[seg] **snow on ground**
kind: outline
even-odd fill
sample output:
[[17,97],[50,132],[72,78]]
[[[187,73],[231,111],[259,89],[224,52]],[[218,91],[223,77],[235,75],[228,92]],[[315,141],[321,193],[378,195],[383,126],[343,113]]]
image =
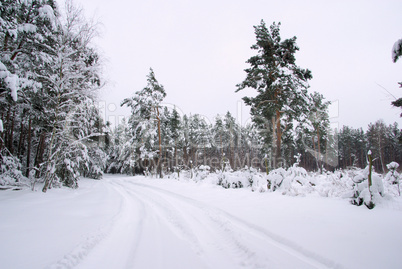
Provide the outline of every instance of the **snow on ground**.
[[402,200],[398,197],[387,201],[370,210],[350,205],[347,199],[321,197],[314,195],[303,197],[283,196],[279,192],[269,193],[251,192],[249,188],[239,189],[224,189],[206,181],[196,182],[115,175],[106,175],[103,180],[81,180],[79,189],[51,189],[48,193],[10,190],[0,191],[0,259],[2,268],[147,268],[187,268],[401,268],[402,234],[400,230],[402,222]]

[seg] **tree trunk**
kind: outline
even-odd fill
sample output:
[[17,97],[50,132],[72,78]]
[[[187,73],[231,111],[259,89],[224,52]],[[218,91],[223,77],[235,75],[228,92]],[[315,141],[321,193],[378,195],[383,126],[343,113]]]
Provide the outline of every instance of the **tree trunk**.
[[271,156],[274,155],[274,157],[272,161],[272,164],[274,169],[277,168],[276,163],[276,150],[277,146],[276,141],[277,137],[276,132],[276,121],[275,117],[272,117],[272,126],[273,130],[272,133],[272,148],[273,154],[271,151]]
[[158,168],[159,178],[162,178],[162,154],[161,137],[161,122],[160,118],[159,109],[160,108],[156,107],[157,117],[158,129],[159,147],[159,157]]
[[24,132],[23,119],[22,121],[23,115],[21,118],[20,130],[20,134],[18,146],[17,155],[19,158],[22,154],[22,146],[24,139]]
[[322,169],[321,154],[320,136],[320,133],[318,127],[317,130],[317,136],[318,150],[319,166],[320,172],[322,175]]
[[27,162],[26,167],[27,165],[26,173],[26,177],[29,177],[30,167],[30,163],[31,147],[31,119],[29,119],[28,129],[27,146]]
[[368,202],[365,201],[365,205],[370,209],[373,209],[375,205],[373,202],[373,195],[371,187],[372,185],[372,157],[370,149],[368,152],[369,167],[368,182],[368,188],[370,196],[370,201]]
[[276,110],[276,132],[277,136],[276,145],[276,155],[277,165],[281,164],[282,166],[281,155],[281,140],[282,134],[280,120],[280,111],[278,110]]
[[9,142],[8,148],[10,153],[13,154],[14,150],[13,149],[13,140],[14,132],[15,116],[15,111],[14,109],[13,114],[11,121],[11,127],[10,132],[9,139],[8,143]]
[[9,130],[11,110],[12,107],[10,103],[7,113],[6,120],[7,121],[3,122],[4,126],[3,137],[4,147],[7,148],[8,148],[8,144]]

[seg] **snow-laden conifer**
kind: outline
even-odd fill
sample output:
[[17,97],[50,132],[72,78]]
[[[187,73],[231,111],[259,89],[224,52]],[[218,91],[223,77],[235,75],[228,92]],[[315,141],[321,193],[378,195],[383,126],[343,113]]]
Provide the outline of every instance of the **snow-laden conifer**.
[[149,74],[147,76],[147,86],[141,90],[136,92],[131,98],[127,98],[122,101],[121,106],[125,105],[131,108],[131,115],[129,119],[129,126],[132,136],[130,143],[134,150],[129,157],[135,162],[139,161],[141,166],[149,166],[150,163],[157,162],[157,172],[160,178],[162,175],[162,157],[161,124],[162,113],[161,104],[166,95],[163,85],[159,84],[155,76],[154,72],[151,67]]

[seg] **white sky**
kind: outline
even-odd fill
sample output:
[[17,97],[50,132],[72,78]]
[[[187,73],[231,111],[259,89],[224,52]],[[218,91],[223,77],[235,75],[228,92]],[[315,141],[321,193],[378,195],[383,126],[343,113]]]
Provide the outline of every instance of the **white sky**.
[[248,110],[244,105],[239,114],[239,102],[243,96],[254,94],[253,89],[235,93],[235,85],[245,79],[246,60],[256,52],[249,48],[255,43],[254,26],[259,24],[262,18],[268,26],[274,21],[282,23],[281,30],[282,39],[296,37],[300,50],[296,55],[296,62],[300,67],[310,69],[313,75],[310,91],[318,91],[335,104],[331,112],[335,124],[367,128],[368,124],[382,118],[388,124],[397,121],[401,127],[400,109],[394,108],[389,103],[394,99],[379,84],[397,98],[402,96],[402,89],[398,88],[397,82],[402,80],[402,60],[396,63],[391,62],[391,50],[394,43],[402,37],[402,1],[356,1],[352,0],[324,1],[276,1],[250,0],[244,1],[230,0],[226,1],[212,0],[195,1],[175,0],[113,0],[74,0],[83,7],[88,17],[95,15],[103,24],[101,38],[95,41],[107,60],[105,73],[110,82],[99,98],[106,102],[109,120],[120,115],[128,115],[128,110],[111,111],[115,105],[119,108],[121,100],[146,86],[146,76],[152,66],[159,82],[164,86],[167,93],[166,102],[175,105],[185,114],[202,114],[213,122],[213,116],[229,111],[243,123],[247,120]]

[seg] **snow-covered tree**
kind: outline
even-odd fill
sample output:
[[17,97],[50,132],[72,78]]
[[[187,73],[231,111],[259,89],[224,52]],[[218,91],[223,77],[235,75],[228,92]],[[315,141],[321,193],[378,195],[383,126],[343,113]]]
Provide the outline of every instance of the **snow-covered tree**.
[[2,49],[0,53],[0,118],[4,124],[0,142],[0,152],[19,160],[19,168],[28,178],[31,170],[35,170],[35,177],[45,177],[45,191],[52,183],[76,186],[78,175],[84,173],[88,176],[99,177],[102,165],[98,166],[101,160],[102,151],[89,146],[95,137],[92,133],[101,133],[102,125],[93,101],[97,89],[101,86],[100,57],[90,43],[96,32],[96,25],[86,21],[80,9],[74,7],[70,1],[66,2],[65,15],[60,13],[54,0],[25,0],[9,1],[0,2],[0,42]]
[[[51,129],[51,134],[48,149],[46,167],[45,184],[43,188],[44,193],[50,187],[53,182],[57,183],[59,181],[70,186],[76,186],[78,177],[80,176],[79,169],[87,154],[83,138],[70,136],[69,128],[75,115],[70,115],[74,109],[93,99],[96,91],[101,87],[100,76],[100,66],[99,57],[95,50],[90,47],[90,42],[96,34],[96,26],[86,21],[82,10],[73,6],[71,2],[66,2],[66,15],[57,22],[57,33],[54,37],[56,42],[48,46],[49,54],[41,70],[37,69],[37,75],[43,82],[44,94],[43,99],[49,112],[46,119]],[[76,139],[72,144],[71,139]]]
[[399,166],[399,164],[395,162],[390,162],[392,163],[387,164],[388,172],[385,177],[385,182],[387,182],[391,185],[397,185],[399,197],[400,195],[400,186],[401,176],[399,172],[397,170]]
[[326,102],[322,94],[315,92],[311,94],[308,102],[309,110],[305,117],[300,122],[298,128],[301,128],[300,132],[304,138],[302,141],[304,146],[305,150],[311,154],[315,160],[318,168],[322,173],[323,163],[330,163],[328,159],[325,154],[326,150],[326,143],[328,140],[329,129],[330,121],[329,123],[328,108],[330,102]]
[[34,133],[36,125],[41,117],[40,109],[37,105],[37,100],[41,100],[40,93],[42,85],[35,73],[35,69],[37,69],[48,55],[48,51],[46,45],[49,39],[54,35],[56,28],[57,9],[54,1],[38,0],[34,1],[0,1],[0,42],[2,49],[0,53],[0,116],[4,121],[4,131],[1,138],[0,151],[6,147],[9,154],[13,154],[20,159],[22,169],[26,167],[26,176],[28,176],[31,163],[31,147],[35,140]]
[[161,127],[161,119],[162,117],[161,104],[166,95],[164,88],[156,79],[154,72],[151,67],[150,72],[147,76],[147,86],[140,91],[136,92],[133,97],[124,99],[120,105],[131,107],[131,115],[129,121],[129,123],[133,137],[131,142],[136,145],[139,152],[139,159],[157,161],[158,176],[162,178],[162,150]]
[[364,203],[369,209],[373,209],[378,201],[385,195],[384,188],[381,176],[374,172],[372,161],[372,153],[370,149],[367,154],[368,158],[368,164],[366,168],[362,172],[358,174],[353,178],[354,186],[354,190],[352,198],[351,203],[358,206],[362,205]]
[[273,23],[268,30],[263,20],[260,25],[254,26],[257,42],[251,48],[257,51],[257,55],[250,57],[247,62],[250,64],[250,68],[245,69],[247,76],[243,82],[237,85],[237,91],[247,88],[252,88],[256,90],[258,94],[254,97],[243,97],[244,102],[251,107],[251,113],[255,122],[260,125],[269,130],[272,135],[265,135],[267,145],[271,143],[275,153],[274,166],[278,166],[282,155],[281,146],[283,133],[287,130],[287,124],[298,118],[302,114],[306,113],[308,96],[307,92],[308,84],[308,80],[312,78],[311,72],[307,69],[303,69],[297,66],[295,62],[295,54],[299,49],[296,44],[296,37],[286,39],[282,41],[280,35],[280,24]]

